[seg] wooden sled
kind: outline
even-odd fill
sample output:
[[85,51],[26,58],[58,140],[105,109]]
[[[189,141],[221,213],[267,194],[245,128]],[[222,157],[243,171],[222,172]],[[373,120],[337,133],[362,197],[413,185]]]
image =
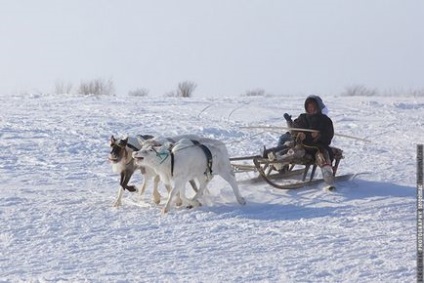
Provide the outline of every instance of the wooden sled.
[[[317,167],[318,167],[314,159],[310,154],[306,154],[301,158],[296,158],[289,161],[283,160],[277,155],[273,158],[265,158],[259,155],[229,158],[235,173],[248,172],[258,172],[263,180],[272,186],[278,189],[294,189],[301,188],[308,185],[312,185],[324,182],[324,179],[314,179]],[[335,182],[339,181],[350,180],[355,174],[337,175],[336,176],[340,162],[344,158],[342,149],[331,147],[334,155],[333,166],[333,174],[335,177]],[[247,161],[250,160],[253,164],[241,163],[239,161]]]

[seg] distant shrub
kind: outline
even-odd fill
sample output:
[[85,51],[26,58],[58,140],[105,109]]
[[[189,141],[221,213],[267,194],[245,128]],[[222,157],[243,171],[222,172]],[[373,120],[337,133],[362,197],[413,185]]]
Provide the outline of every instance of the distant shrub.
[[98,78],[100,79],[96,79],[89,81],[82,81],[77,91],[79,93],[77,94],[90,95],[115,95],[115,88],[112,80],[110,79],[106,81],[103,79]]
[[374,96],[378,95],[378,91],[375,89],[369,89],[362,85],[354,85],[346,88],[344,92],[341,94],[344,96]]
[[415,89],[417,90],[413,90],[409,91],[410,95],[416,97],[424,97],[424,89]]
[[424,89],[410,89],[406,90],[402,89],[390,89],[382,92],[383,97],[384,96],[391,97],[424,97]]
[[148,96],[149,92],[149,90],[144,88],[138,88],[134,90],[128,92],[128,95],[131,96],[141,97]]
[[179,82],[177,89],[174,91],[170,91],[164,94],[166,95],[163,96],[170,97],[183,97],[187,98],[188,97],[192,97],[192,95],[197,86],[197,84],[193,82],[189,81]]
[[193,93],[197,86],[197,84],[193,82],[189,81],[186,81],[179,83],[178,86],[176,94],[177,94],[177,97],[191,97]]
[[346,88],[345,87],[345,91],[340,94],[343,96],[369,96],[369,97],[373,96],[396,97],[411,97],[409,96],[418,97],[424,97],[424,88],[418,89],[408,89],[396,88],[380,90],[368,88],[362,85],[354,85]]
[[71,82],[66,83],[62,81],[58,81],[55,83],[54,94],[69,94],[72,92],[73,86]]
[[256,96],[265,96],[265,90],[263,89],[257,88],[259,89],[249,90],[242,94],[242,96],[249,96],[247,97]]

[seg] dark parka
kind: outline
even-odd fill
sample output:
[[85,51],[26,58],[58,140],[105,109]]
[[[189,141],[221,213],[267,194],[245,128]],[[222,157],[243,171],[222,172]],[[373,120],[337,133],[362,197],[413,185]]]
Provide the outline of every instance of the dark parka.
[[[310,95],[305,101],[305,110],[307,109],[307,105],[312,101],[317,105],[318,113],[314,114],[302,113],[298,118],[293,121],[293,127],[298,128],[311,129],[319,131],[319,135],[315,139],[312,137],[310,132],[305,132],[306,136],[305,140],[303,142],[304,145],[318,147],[320,150],[323,149],[327,150],[330,155],[331,160],[332,158],[332,152],[329,147],[330,144],[334,135],[334,130],[332,120],[326,115],[321,112],[325,106],[319,96]],[[306,149],[311,152],[317,151],[313,149],[308,150],[307,146]]]

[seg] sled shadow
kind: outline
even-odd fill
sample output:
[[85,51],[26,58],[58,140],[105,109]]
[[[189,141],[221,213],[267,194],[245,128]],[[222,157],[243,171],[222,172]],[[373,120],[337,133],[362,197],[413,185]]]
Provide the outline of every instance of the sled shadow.
[[[384,182],[370,181],[362,179],[353,179],[355,180],[340,182],[336,182],[337,190],[333,193],[329,193],[329,195],[333,194],[341,197],[346,201],[360,199],[365,199],[378,197],[385,198],[415,198],[416,194],[416,188],[411,186],[407,186]],[[293,190],[289,190],[285,191],[287,196],[294,199],[299,197],[302,195],[308,195],[309,190],[312,193],[322,189],[316,186],[305,186],[304,188]]]
[[[416,197],[416,188],[411,186],[407,186],[390,183],[362,180],[364,179],[357,179],[347,182],[340,182],[337,186],[337,192],[328,192],[321,194],[315,194],[323,189],[315,187],[307,187],[296,190],[289,190],[284,192],[284,198],[300,201],[297,203],[276,203],[248,201],[246,206],[229,206],[221,205],[208,207],[208,211],[220,215],[224,218],[241,218],[271,221],[310,219],[325,217],[331,215],[337,214],[337,210],[343,207],[350,206],[360,206],[362,202],[370,202],[380,200],[400,199],[400,201],[413,202]],[[275,194],[276,198],[282,195]]]
[[299,205],[276,203],[275,204],[254,202],[248,202],[245,206],[241,207],[229,206],[218,206],[208,207],[208,211],[219,215],[223,218],[235,218],[233,217],[259,220],[274,221],[289,220],[310,219],[324,217],[332,214],[336,208],[334,207],[311,207]]
[[377,197],[384,198],[403,198],[412,199],[416,197],[416,188],[411,186],[407,186],[390,183],[382,182],[371,181],[360,179],[356,179],[354,180],[340,185],[340,193],[348,200],[365,199],[369,199]]

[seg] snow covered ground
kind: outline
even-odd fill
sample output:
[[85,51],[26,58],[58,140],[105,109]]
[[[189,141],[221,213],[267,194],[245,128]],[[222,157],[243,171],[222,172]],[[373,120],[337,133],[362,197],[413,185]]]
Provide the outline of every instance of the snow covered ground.
[[[0,282],[58,282],[62,281],[83,282],[402,282],[414,282],[416,273],[416,143],[424,143],[424,98],[404,97],[322,97],[329,108],[337,133],[370,139],[369,143],[336,136],[332,144],[343,149],[346,157],[341,164],[339,173],[370,172],[352,181],[339,184],[336,192],[326,192],[317,186],[290,191],[279,191],[264,183],[253,184],[248,181],[255,173],[237,173],[241,193],[248,200],[245,207],[237,203],[229,185],[218,176],[211,182],[208,195],[202,199],[204,206],[191,210],[174,207],[168,215],[161,216],[160,207],[152,204],[150,188],[141,201],[136,194],[125,193],[122,208],[111,207],[118,190],[118,179],[107,160],[110,135],[141,134],[166,135],[195,134],[219,139],[226,143],[231,156],[257,154],[264,145],[276,145],[279,133],[241,129],[240,126],[264,124],[284,127],[284,111],[296,116],[303,111],[304,97],[277,97],[188,98],[44,96],[0,96]],[[141,184],[142,176],[135,175],[132,183]]]

